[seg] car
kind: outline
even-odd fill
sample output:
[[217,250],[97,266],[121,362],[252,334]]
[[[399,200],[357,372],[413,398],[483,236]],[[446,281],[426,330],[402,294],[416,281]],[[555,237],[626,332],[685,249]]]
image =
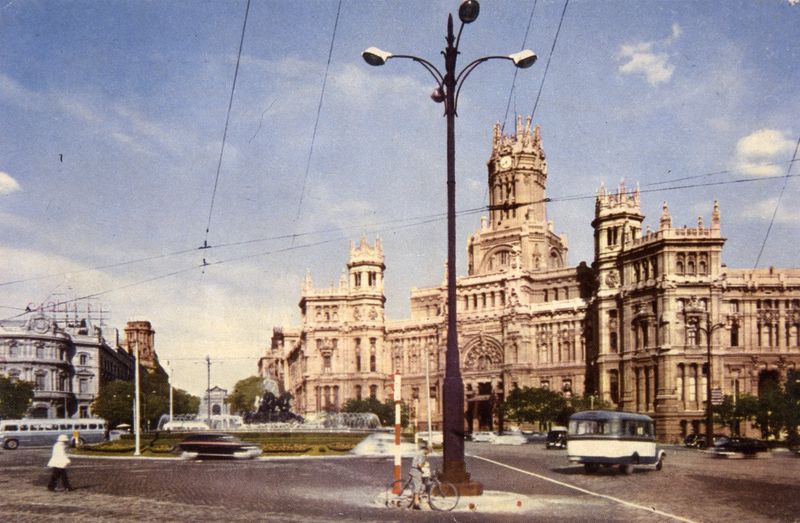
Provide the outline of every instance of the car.
[[501,445],[519,445],[528,444],[528,439],[520,432],[504,432],[495,436],[491,441],[492,444]]
[[700,435],[694,433],[690,434],[689,434],[685,437],[683,442],[685,447],[692,448],[694,448],[698,439]]
[[[430,436],[432,446],[439,446],[443,445],[443,433],[440,431],[431,431]],[[415,445],[419,446],[422,443],[427,444],[429,437],[428,431],[421,431],[416,433],[414,437]]]
[[495,432],[485,431],[472,432],[472,441],[477,442],[491,442],[497,435]]
[[536,431],[530,432],[522,431],[522,434],[525,436],[529,443],[537,442],[541,442],[546,440],[546,434],[541,432]]
[[739,453],[747,455],[754,455],[760,452],[768,452],[770,447],[764,442],[753,438],[737,437],[731,437],[716,445],[713,449],[715,453],[724,454],[735,453]]
[[[698,434],[694,440],[693,447],[702,449],[707,448],[706,440],[706,436],[703,434]],[[726,442],[729,438],[728,436],[720,434],[712,434],[712,448],[713,448],[722,443]]]
[[547,449],[555,448],[562,449],[566,448],[566,439],[568,431],[566,427],[560,426],[554,426],[547,434],[546,439],[546,443],[545,445]]
[[261,454],[262,450],[260,446],[256,444],[244,442],[231,435],[222,433],[197,433],[186,436],[183,441],[177,445],[177,450],[181,453],[181,457],[185,459],[190,459],[198,457],[229,457],[239,459],[251,459]]

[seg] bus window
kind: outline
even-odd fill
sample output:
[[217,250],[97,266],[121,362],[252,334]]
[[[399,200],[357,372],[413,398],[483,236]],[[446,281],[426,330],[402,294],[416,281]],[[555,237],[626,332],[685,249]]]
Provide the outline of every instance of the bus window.
[[[87,424],[83,423],[80,424],[80,429],[82,430],[86,430],[87,428]],[[76,427],[77,429],[77,424]]]
[[28,426],[26,425],[21,425],[20,427],[20,431],[26,431],[28,430]]
[[7,425],[1,430],[10,431],[18,431],[19,429],[20,428],[16,425]]
[[97,429],[97,425],[93,423],[89,424],[89,429]]

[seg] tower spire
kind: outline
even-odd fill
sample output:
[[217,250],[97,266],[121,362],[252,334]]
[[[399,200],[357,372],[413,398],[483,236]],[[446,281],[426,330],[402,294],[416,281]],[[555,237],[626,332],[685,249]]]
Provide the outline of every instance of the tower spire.
[[668,205],[666,201],[663,201],[662,212],[660,219],[659,226],[659,230],[672,229],[672,219],[669,210]]

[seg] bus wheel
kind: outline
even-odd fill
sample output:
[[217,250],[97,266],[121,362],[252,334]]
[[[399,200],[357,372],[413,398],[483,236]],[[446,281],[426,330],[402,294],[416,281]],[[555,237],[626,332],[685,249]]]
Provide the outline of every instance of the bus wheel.
[[633,464],[629,463],[627,464],[622,464],[619,466],[620,470],[623,474],[628,475],[632,474],[633,470]]
[[10,439],[5,442],[4,446],[6,449],[13,450],[17,449],[19,444],[17,440],[14,439]]
[[600,466],[596,463],[585,463],[584,466],[586,473],[591,474],[592,474],[598,471],[599,467]]

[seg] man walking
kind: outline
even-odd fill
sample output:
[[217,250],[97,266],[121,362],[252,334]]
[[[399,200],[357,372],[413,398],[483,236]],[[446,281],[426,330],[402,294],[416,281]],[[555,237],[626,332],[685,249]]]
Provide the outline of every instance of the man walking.
[[52,468],[52,474],[47,489],[54,492],[60,480],[65,491],[72,491],[73,489],[69,482],[66,469],[70,462],[67,451],[68,436],[61,434],[58,438],[52,449],[52,455],[47,465],[48,467]]

